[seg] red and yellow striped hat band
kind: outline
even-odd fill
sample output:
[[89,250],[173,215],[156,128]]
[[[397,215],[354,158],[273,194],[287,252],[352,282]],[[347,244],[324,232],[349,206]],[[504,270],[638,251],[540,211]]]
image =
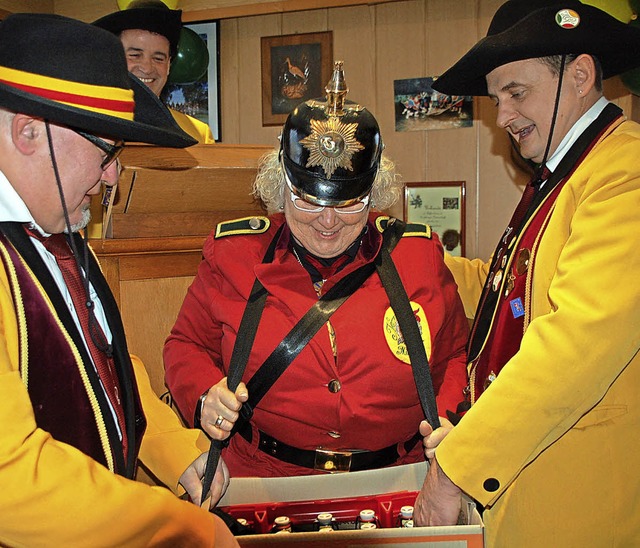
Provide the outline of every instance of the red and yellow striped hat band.
[[0,66],[0,83],[23,91],[30,94],[58,103],[91,112],[119,118],[124,120],[133,121],[135,104],[133,90],[114,87],[93,85],[54,78]]

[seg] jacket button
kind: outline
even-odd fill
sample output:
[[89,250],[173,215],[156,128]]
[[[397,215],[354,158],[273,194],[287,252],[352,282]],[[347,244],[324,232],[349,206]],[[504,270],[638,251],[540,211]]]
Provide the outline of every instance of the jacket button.
[[335,379],[332,379],[328,384],[328,388],[330,392],[335,394],[341,390],[341,385],[339,381]]
[[483,486],[485,490],[489,492],[493,492],[497,491],[500,487],[500,484],[498,480],[494,478],[489,478],[484,481]]

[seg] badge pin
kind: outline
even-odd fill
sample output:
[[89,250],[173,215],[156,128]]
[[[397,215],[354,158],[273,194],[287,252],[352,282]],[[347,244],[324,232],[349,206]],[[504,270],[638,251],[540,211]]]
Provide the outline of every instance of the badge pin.
[[515,276],[511,273],[509,273],[506,282],[505,296],[506,298],[513,289],[514,289],[515,281]]
[[502,280],[503,275],[503,271],[501,270],[496,273],[492,283],[492,287],[495,292],[499,289],[500,283]]
[[522,300],[519,296],[518,298],[512,300],[510,303],[511,310],[514,318],[515,319],[522,317],[525,313],[523,304]]
[[530,255],[530,251],[526,248],[519,251],[516,259],[515,270],[517,275],[522,275],[527,271],[529,263]]
[[325,121],[311,119],[310,124],[313,132],[299,142],[309,151],[309,157],[305,167],[321,166],[328,180],[338,168],[353,171],[351,160],[354,154],[365,148],[358,140],[355,135],[358,128],[358,123],[345,123],[336,117],[331,117]]
[[580,23],[580,18],[579,14],[575,11],[571,9],[562,9],[556,13],[555,20],[557,24],[561,27],[565,29],[573,29],[577,27]]
[[483,385],[484,390],[485,390],[496,380],[497,376],[493,371],[491,371],[485,380],[484,384]]

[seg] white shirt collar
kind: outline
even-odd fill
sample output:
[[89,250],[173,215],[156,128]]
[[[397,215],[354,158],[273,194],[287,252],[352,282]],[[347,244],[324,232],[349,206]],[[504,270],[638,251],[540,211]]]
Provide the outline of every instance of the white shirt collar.
[[12,185],[2,171],[0,171],[0,221],[5,222],[11,222],[28,223],[32,228],[36,228],[44,237],[50,235],[42,229],[36,222],[33,217],[26,204]]
[[553,172],[558,166],[561,161],[574,143],[587,128],[602,112],[609,102],[605,97],[601,97],[587,112],[580,117],[564,137],[553,155],[546,162],[547,167]]

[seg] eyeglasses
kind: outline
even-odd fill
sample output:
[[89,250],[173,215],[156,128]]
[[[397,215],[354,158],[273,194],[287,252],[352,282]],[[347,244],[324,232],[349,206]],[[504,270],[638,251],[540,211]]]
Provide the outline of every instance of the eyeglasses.
[[[290,192],[290,198],[293,205],[297,210],[307,213],[318,213],[324,210],[327,206],[319,206],[306,201],[295,194],[290,182],[287,177],[287,182]],[[368,207],[370,198],[369,194],[357,202],[346,206],[333,206],[334,211],[338,214],[343,214],[347,215],[361,213]]]
[[100,166],[103,171],[107,169],[118,157],[122,152],[124,148],[124,142],[120,141],[114,144],[111,144],[100,138],[94,135],[77,130],[73,130],[79,135],[86,139],[101,150],[105,155]]

